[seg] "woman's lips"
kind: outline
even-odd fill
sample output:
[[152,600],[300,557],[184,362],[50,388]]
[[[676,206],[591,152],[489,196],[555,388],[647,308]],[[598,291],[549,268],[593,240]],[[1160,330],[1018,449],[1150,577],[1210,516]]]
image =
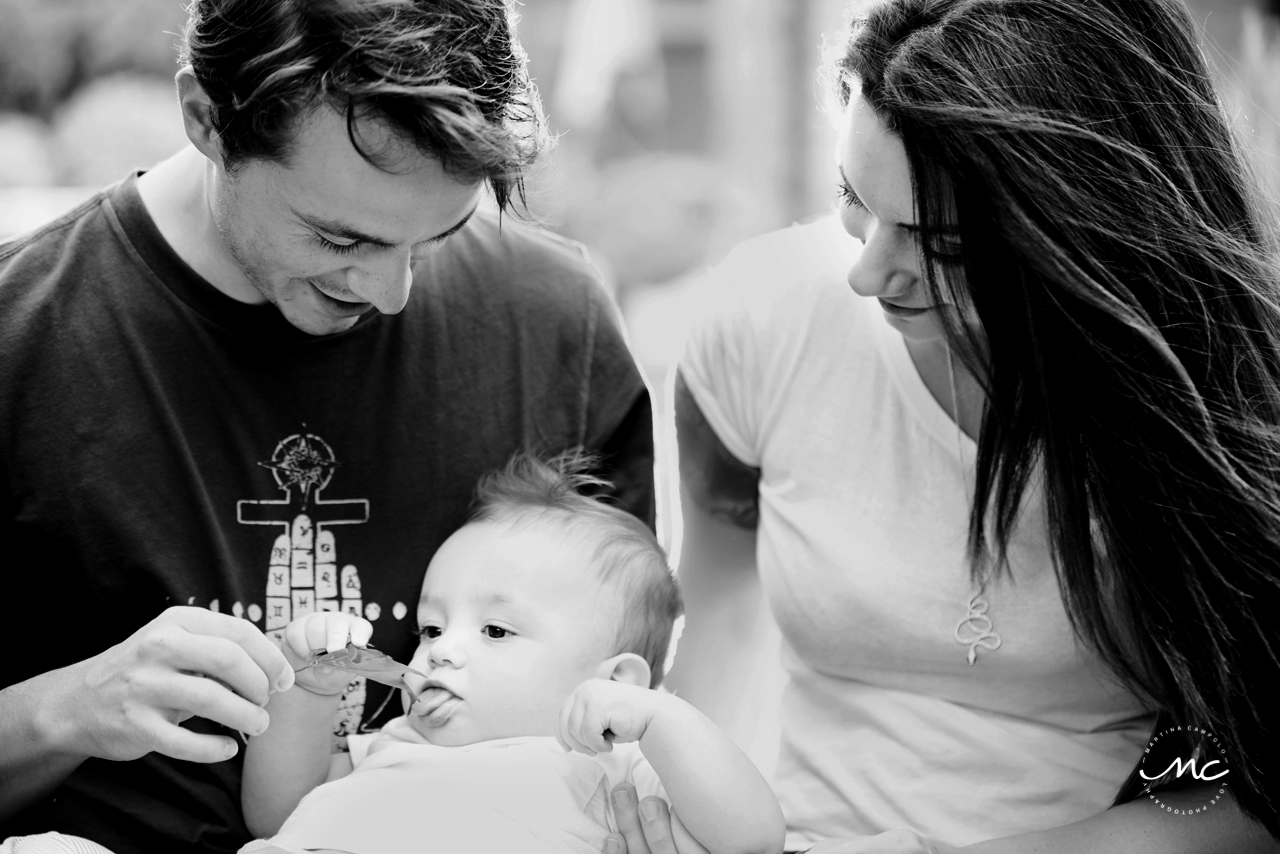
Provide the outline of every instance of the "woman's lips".
[[410,708],[410,713],[423,718],[428,726],[435,727],[443,725],[450,717],[462,700],[447,689],[439,687],[428,687],[421,692]]
[[883,299],[878,299],[884,311],[892,315],[900,317],[915,317],[923,314],[931,310],[934,306],[927,306],[918,308],[914,308],[901,306],[888,302]]

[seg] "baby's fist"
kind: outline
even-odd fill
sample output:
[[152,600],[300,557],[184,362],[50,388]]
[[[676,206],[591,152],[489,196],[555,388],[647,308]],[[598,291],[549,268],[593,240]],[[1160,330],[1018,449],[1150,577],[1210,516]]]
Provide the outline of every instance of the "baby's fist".
[[612,744],[639,741],[643,736],[663,695],[653,690],[615,681],[602,679],[590,679],[579,685],[564,703],[559,717],[556,736],[562,747],[591,755],[612,750]]
[[[306,615],[290,622],[284,632],[282,649],[291,666],[297,671],[306,664],[312,652],[320,650],[331,652],[343,649],[349,641],[359,648],[367,646],[373,631],[372,625],[365,619],[346,613],[331,611],[323,611]],[[318,665],[296,673],[296,683],[314,693],[327,695],[340,693],[352,678],[350,674],[327,665]]]

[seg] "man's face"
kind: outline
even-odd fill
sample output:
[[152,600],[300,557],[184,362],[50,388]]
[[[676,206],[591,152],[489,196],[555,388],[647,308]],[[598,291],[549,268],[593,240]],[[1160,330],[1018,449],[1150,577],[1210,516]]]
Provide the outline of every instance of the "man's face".
[[390,152],[395,171],[387,173],[366,161],[350,142],[344,117],[326,106],[299,123],[294,148],[285,164],[256,160],[241,163],[230,172],[215,167],[209,187],[213,217],[225,245],[252,286],[293,325],[309,334],[322,335],[345,331],[370,309],[393,315],[405,306],[412,281],[411,264],[435,251],[452,231],[464,224],[479,202],[481,185],[460,183],[445,173],[440,163],[395,138],[386,127],[370,120],[359,124],[362,143],[375,152]]
[[[571,692],[586,679],[605,676],[600,670],[612,653],[613,625],[619,615],[615,597],[603,589],[588,560],[592,549],[555,522],[536,520],[514,525],[503,522],[471,523],[450,537],[436,553],[425,577],[417,612],[421,642],[409,665],[427,676],[427,687],[408,711],[409,723],[432,744],[454,746],[507,737],[553,735],[560,709]],[[409,684],[416,689],[423,687],[416,678]]]

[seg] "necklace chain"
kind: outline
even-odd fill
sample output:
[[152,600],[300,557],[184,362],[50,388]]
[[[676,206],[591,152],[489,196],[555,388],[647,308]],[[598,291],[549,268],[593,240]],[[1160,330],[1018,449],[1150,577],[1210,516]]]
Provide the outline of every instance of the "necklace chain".
[[[993,652],[1001,646],[1002,638],[994,629],[993,621],[987,613],[990,606],[984,595],[991,573],[989,566],[984,571],[978,591],[971,596],[967,603],[967,615],[957,623],[954,632],[955,642],[968,648],[967,660],[971,666],[976,663],[978,647]],[[964,458],[960,407],[951,349],[949,345],[946,349],[947,367],[956,432],[957,456],[960,464],[967,506],[972,501],[968,488],[968,476]]]

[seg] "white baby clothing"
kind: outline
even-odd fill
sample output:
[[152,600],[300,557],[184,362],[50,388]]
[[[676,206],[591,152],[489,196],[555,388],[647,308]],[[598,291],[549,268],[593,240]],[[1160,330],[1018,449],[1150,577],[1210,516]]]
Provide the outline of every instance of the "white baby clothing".
[[350,774],[316,788],[304,798],[270,843],[290,851],[324,848],[361,854],[399,854],[407,850],[504,852],[545,854],[600,854],[608,833],[617,829],[610,796],[611,787],[624,781],[635,785],[638,798],[664,794],[656,774],[634,743],[615,745],[612,752],[592,756],[565,752],[553,737],[505,738],[452,748],[428,744],[403,716],[388,723],[378,734],[348,737],[354,769]]

